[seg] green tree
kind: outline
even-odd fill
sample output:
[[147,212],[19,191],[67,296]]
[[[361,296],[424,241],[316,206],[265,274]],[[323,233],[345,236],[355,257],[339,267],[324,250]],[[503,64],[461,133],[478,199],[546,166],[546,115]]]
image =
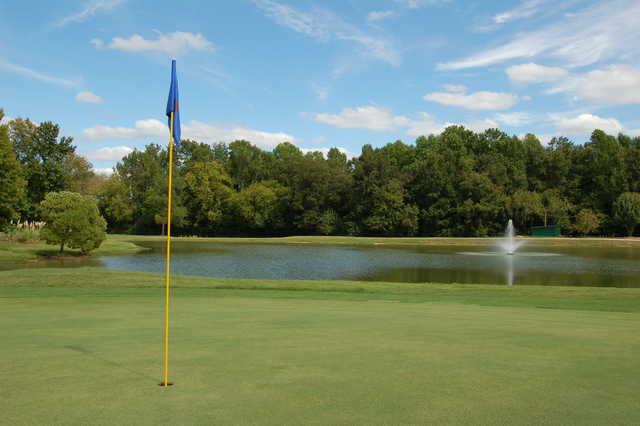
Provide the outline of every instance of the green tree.
[[518,228],[528,228],[534,224],[534,222],[544,216],[545,210],[541,194],[534,192],[523,190],[516,191],[511,198],[509,211]]
[[27,184],[27,193],[28,205],[25,213],[28,219],[34,219],[38,217],[38,206],[48,192],[60,191],[67,188],[69,168],[69,158],[75,154],[75,148],[72,144],[73,139],[69,137],[59,137],[59,126],[49,121],[36,125],[28,120],[16,119],[9,122],[10,136],[19,160],[22,164]]
[[49,244],[59,244],[61,253],[65,246],[80,249],[82,253],[87,253],[92,250],[98,248],[105,238],[106,222],[100,214],[94,198],[90,196],[84,196],[80,194],[66,191],[48,193],[40,204],[42,218],[46,223],[39,235]]
[[241,233],[248,231],[258,231],[261,233],[276,233],[282,230],[284,224],[284,220],[283,216],[284,208],[282,201],[286,195],[287,189],[276,181],[263,181],[252,184],[234,195],[233,202],[239,218],[241,218],[240,229]]
[[[19,213],[25,202],[25,193],[26,183],[24,179],[21,165],[17,158],[9,138],[8,126],[5,124],[0,125],[0,230],[4,229],[10,221],[19,219]],[[4,112],[0,108],[0,123],[4,116]]]
[[242,140],[238,140],[229,144],[229,159],[227,165],[227,171],[234,181],[236,188],[241,189],[261,180],[269,180],[272,176],[272,171],[275,159],[272,153],[266,152],[246,141]]
[[[156,144],[148,144],[144,150],[135,150],[126,156],[116,165],[115,170],[122,182],[126,186],[133,209],[133,231],[141,233],[158,232],[166,226],[167,200],[168,152]],[[178,158],[174,155],[174,166],[172,202],[172,224],[178,228],[182,225],[187,212],[182,202],[182,196],[184,181],[179,170]]]
[[184,196],[185,206],[188,212],[187,221],[195,230],[206,233],[215,233],[225,221],[233,191],[232,186],[232,180],[219,163],[215,161],[194,163],[184,177]]
[[601,216],[597,213],[590,209],[586,208],[581,210],[580,210],[576,216],[574,227],[575,232],[579,235],[589,235],[594,233],[600,229],[601,223]]
[[370,215],[364,219],[364,223],[368,230],[373,234],[410,236],[415,234],[418,228],[418,210],[416,206],[409,204],[405,201],[405,191],[401,183],[397,180],[391,180],[388,184],[378,189],[373,197],[374,207]]
[[97,196],[99,209],[107,221],[110,232],[117,231],[126,231],[132,222],[134,213],[134,207],[129,197],[127,187],[122,180],[119,175],[115,174],[108,179]]
[[548,221],[552,221],[557,225],[565,229],[570,227],[570,220],[569,215],[573,207],[567,199],[561,196],[558,190],[554,189],[548,189],[542,193],[543,223],[545,227],[548,225]]
[[613,208],[614,218],[620,225],[624,227],[628,236],[632,236],[636,227],[640,221],[640,193],[629,192],[625,192],[618,197],[615,202]]

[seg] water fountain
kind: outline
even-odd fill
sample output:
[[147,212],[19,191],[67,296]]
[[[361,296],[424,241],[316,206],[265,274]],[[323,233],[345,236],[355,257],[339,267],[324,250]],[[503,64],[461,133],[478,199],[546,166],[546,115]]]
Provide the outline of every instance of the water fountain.
[[505,233],[505,237],[503,241],[498,244],[507,255],[514,255],[516,251],[522,244],[522,242],[517,242],[515,239],[515,230],[513,224],[513,220],[509,219]]

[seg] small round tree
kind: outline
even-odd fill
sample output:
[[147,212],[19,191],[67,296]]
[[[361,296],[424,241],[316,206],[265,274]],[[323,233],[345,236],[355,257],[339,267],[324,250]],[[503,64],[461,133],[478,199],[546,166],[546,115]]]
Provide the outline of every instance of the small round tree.
[[71,192],[49,192],[41,203],[42,218],[46,223],[39,235],[49,244],[59,244],[61,253],[66,245],[71,248],[78,248],[84,254],[99,247],[105,238],[106,222],[100,214],[95,201],[93,197]]
[[577,234],[582,235],[588,235],[593,233],[597,231],[600,227],[600,215],[592,210],[587,208],[580,210],[576,216],[573,228]]
[[614,219],[625,228],[628,236],[632,236],[636,227],[640,222],[640,193],[629,192],[625,192],[618,197],[613,206]]

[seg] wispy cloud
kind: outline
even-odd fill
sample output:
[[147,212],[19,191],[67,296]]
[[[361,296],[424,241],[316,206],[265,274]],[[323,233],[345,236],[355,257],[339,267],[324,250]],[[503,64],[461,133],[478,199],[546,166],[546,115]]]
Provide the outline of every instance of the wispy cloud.
[[453,106],[476,111],[487,110],[502,110],[510,108],[518,102],[518,96],[514,94],[501,92],[481,91],[470,93],[466,93],[466,87],[458,85],[445,85],[445,92],[435,92],[426,94],[423,99],[448,106]]
[[[213,51],[215,47],[213,43],[208,40],[200,33],[196,33],[176,31],[172,33],[165,33],[157,32],[158,36],[156,39],[146,39],[139,34],[135,34],[128,38],[118,37],[114,37],[108,46],[111,49],[120,50],[128,52],[145,52],[152,51],[161,52],[173,55],[183,54],[191,50],[196,51]],[[97,48],[102,44],[93,43]]]
[[102,98],[94,93],[89,91],[82,91],[78,93],[77,93],[75,97],[75,98],[78,102],[91,103],[100,103],[102,102]]
[[500,25],[517,20],[530,17],[539,12],[544,5],[550,2],[550,0],[524,0],[514,8],[497,14],[492,17],[493,23]]
[[439,64],[437,69],[446,70],[456,70],[487,66],[519,58],[530,58],[540,56],[548,56],[570,67],[583,66],[622,56],[632,57],[640,54],[640,34],[637,30],[637,23],[640,18],[640,3],[636,0],[612,0],[593,5],[572,14],[566,14],[559,20],[534,31],[518,34],[511,42],[473,54],[463,59]]
[[394,11],[390,10],[386,10],[382,11],[372,11],[367,14],[367,21],[370,23],[375,23],[390,17],[394,16]]
[[128,0],[93,0],[85,3],[80,11],[71,14],[64,17],[55,23],[55,26],[62,27],[72,23],[78,23],[87,21],[98,13],[110,11],[116,7],[126,2]]
[[302,11],[281,3],[271,0],[254,0],[255,4],[271,19],[276,23],[320,42],[325,42],[336,40],[355,44],[363,50],[364,55],[374,59],[383,61],[395,66],[400,64],[400,54],[390,39],[384,36],[370,34],[355,26],[345,21],[328,10],[316,9],[310,12]]
[[17,64],[0,59],[0,68],[20,75],[24,77],[40,81],[49,84],[51,84],[63,87],[72,88],[79,87],[82,83],[80,79],[70,79],[53,76],[43,72]]

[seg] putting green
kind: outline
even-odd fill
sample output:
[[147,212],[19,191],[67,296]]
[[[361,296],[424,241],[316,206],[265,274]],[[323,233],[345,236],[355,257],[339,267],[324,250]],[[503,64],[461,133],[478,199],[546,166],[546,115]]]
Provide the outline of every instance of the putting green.
[[[549,288],[508,289],[492,286],[440,286],[380,284],[240,281],[177,277],[172,314],[171,379],[176,385],[168,389],[160,388],[162,295],[160,276],[85,268],[69,270],[0,271],[0,364],[3,368],[0,402],[2,421],[8,424],[227,424],[231,423],[310,424],[470,423],[483,424],[640,424],[640,315],[637,289],[565,289]],[[602,309],[609,301],[616,313]]]

